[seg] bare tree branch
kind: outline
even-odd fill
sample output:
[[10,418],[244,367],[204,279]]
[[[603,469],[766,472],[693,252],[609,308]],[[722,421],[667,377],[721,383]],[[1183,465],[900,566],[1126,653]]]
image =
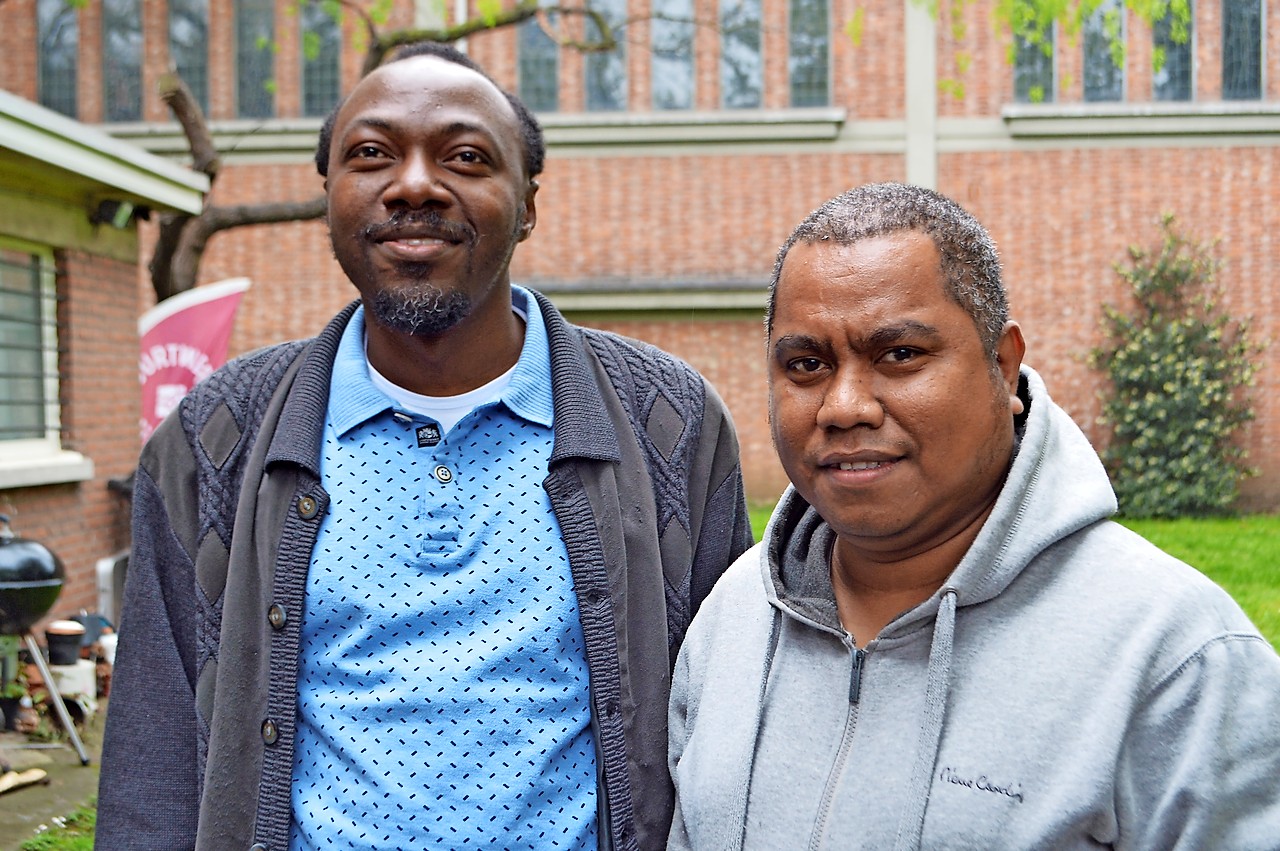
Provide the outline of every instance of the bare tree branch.
[[191,90],[181,76],[172,68],[159,78],[158,85],[160,97],[180,124],[189,144],[194,169],[207,175],[211,181],[215,179],[220,168],[221,160],[209,130],[207,121]]
[[[326,211],[326,198],[322,195],[304,201],[292,202],[273,202],[249,205],[207,206],[199,216],[191,218],[181,225],[168,260],[170,295],[193,288],[197,282],[200,263],[209,240],[218,232],[245,226],[310,220],[322,217]],[[152,267],[153,285],[157,287],[157,297],[160,298],[159,283]]]

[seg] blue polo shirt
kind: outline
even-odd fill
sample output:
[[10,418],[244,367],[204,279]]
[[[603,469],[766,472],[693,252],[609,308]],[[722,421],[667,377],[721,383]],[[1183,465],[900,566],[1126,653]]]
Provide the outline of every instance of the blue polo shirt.
[[541,313],[528,292],[513,287],[513,306],[527,317],[522,354],[499,398],[470,412],[447,432],[432,419],[401,408],[373,385],[365,357],[363,314],[359,309],[344,332],[333,370],[320,475],[331,500],[312,557],[301,629],[297,736],[293,771],[291,849],[473,847],[504,849],[596,848],[596,770],[584,642],[566,551],[543,483],[551,454],[553,409],[548,341]]

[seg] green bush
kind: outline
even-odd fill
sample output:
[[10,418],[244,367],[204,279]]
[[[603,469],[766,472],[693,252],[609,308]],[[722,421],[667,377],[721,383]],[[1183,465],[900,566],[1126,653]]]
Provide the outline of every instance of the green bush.
[[1132,313],[1104,304],[1104,344],[1092,352],[1092,364],[1108,373],[1111,388],[1104,396],[1103,421],[1111,430],[1111,438],[1102,454],[1123,514],[1132,517],[1204,516],[1229,512],[1238,498],[1240,478],[1253,474],[1236,439],[1239,429],[1254,416],[1247,392],[1256,371],[1252,358],[1262,350],[1249,339],[1248,320],[1229,317],[1219,305],[1221,290],[1214,279],[1221,263],[1214,255],[1215,245],[1194,242],[1178,231],[1171,214],[1162,218],[1162,241],[1153,251],[1131,246],[1129,264],[1115,267],[1132,294]]

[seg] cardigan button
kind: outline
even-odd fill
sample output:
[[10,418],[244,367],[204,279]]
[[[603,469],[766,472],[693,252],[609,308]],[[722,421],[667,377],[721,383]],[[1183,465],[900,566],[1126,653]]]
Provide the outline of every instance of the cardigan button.
[[317,514],[319,510],[319,502],[313,497],[308,495],[302,497],[298,500],[297,507],[298,512],[301,517],[306,520],[313,519]]
[[274,604],[269,607],[268,614],[268,620],[271,626],[277,630],[283,629],[287,622],[287,613],[283,606],[278,604]]
[[272,719],[267,719],[262,723],[261,734],[264,742],[269,745],[273,744],[278,740],[279,732],[276,724]]

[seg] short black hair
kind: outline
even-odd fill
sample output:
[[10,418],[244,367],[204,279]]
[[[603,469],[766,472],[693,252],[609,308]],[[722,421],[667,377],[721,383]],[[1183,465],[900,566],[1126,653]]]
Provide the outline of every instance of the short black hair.
[[[528,178],[532,179],[542,172],[545,159],[545,144],[541,127],[536,118],[517,96],[500,87],[481,66],[468,56],[451,45],[434,42],[419,42],[402,47],[385,64],[421,56],[435,57],[462,66],[479,74],[495,86],[506,98],[512,107],[520,123],[524,165]],[[342,97],[321,124],[315,156],[316,171],[322,176],[327,176],[332,136],[336,119],[347,98]]]

